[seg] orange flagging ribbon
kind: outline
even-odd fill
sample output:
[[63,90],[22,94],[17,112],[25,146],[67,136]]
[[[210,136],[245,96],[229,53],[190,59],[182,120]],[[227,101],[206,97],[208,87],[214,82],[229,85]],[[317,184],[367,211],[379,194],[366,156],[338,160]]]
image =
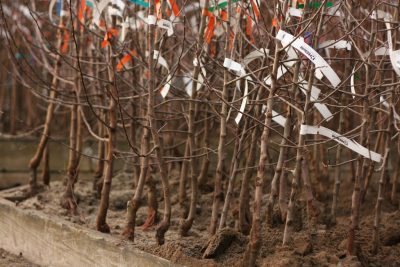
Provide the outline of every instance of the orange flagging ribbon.
[[61,51],[59,51],[63,54],[66,54],[68,52],[69,48],[69,43],[70,35],[68,31],[64,31],[63,46],[62,44]]
[[85,13],[87,8],[86,4],[86,0],[81,0],[80,5],[80,7],[78,13],[78,18],[81,23],[84,23],[84,13]]
[[252,8],[254,12],[256,19],[259,19],[260,15],[260,13],[259,9],[257,5],[254,1],[255,0],[250,0]]
[[137,56],[137,54],[135,50],[131,50],[129,53],[122,57],[120,61],[118,62],[117,67],[117,71],[121,71],[126,64],[130,61],[131,61],[132,57],[133,56]]
[[118,36],[118,30],[116,29],[109,29],[106,33],[104,38],[101,44],[101,47],[104,48],[109,44],[109,41],[113,36],[116,37]]
[[207,28],[204,34],[204,38],[207,44],[210,44],[212,38],[214,34],[215,25],[216,19],[214,15],[209,11],[206,9],[204,9],[203,12],[203,16],[207,16],[209,18],[209,22],[208,23]]
[[253,23],[252,19],[250,15],[246,15],[246,35],[250,38],[250,42],[253,43],[254,43],[253,30]]
[[178,17],[180,13],[179,7],[178,6],[175,0],[169,0],[170,6],[171,4],[172,11],[175,17]]

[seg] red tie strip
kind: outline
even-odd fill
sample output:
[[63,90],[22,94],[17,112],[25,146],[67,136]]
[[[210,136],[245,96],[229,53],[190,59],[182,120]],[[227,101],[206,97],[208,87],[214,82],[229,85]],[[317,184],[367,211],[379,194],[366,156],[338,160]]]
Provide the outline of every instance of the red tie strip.
[[246,35],[250,38],[250,42],[253,44],[254,43],[253,30],[253,23],[252,19],[250,15],[246,15]]
[[131,50],[129,53],[122,57],[120,61],[118,62],[117,67],[117,71],[121,71],[126,64],[130,61],[131,61],[132,57],[133,56],[137,56],[137,54],[135,50]]
[[[178,17],[180,14],[179,8],[175,1],[169,1],[169,5],[166,6],[164,10],[166,17],[171,17],[172,13],[174,16],[174,17]],[[161,19],[161,18],[162,17],[158,18]]]
[[168,0],[169,3],[171,7],[173,13],[175,17],[179,17],[180,13],[180,10],[175,0]]
[[[249,38],[251,43],[254,43],[253,30],[254,22],[250,13],[246,12],[246,34]],[[250,2],[252,9],[254,13],[255,21],[258,21],[260,16],[260,13],[259,8],[254,0],[250,0]]]
[[241,13],[241,8],[242,7],[238,6],[236,8],[236,13],[239,14]]
[[84,21],[84,16],[86,12],[87,8],[86,4],[86,0],[81,0],[79,9],[78,14],[78,18],[79,20],[83,25]]
[[272,26],[277,28],[278,26],[278,22],[275,16],[272,21]]
[[118,35],[118,30],[116,29],[111,29],[107,31],[105,35],[104,40],[102,42],[101,47],[104,48],[108,45],[110,44],[109,41],[112,37],[117,37]]
[[[235,35],[234,31],[231,31],[229,37],[229,48],[231,51],[233,47],[233,43],[234,41]],[[236,11],[237,15],[238,13],[240,18],[241,16],[240,17],[241,10],[242,9],[238,6],[237,5]],[[224,21],[228,21],[227,12],[223,13],[221,12],[223,16],[223,18],[225,17]]]
[[[227,22],[228,20],[228,15],[227,11],[223,10],[221,12],[221,20]],[[220,23],[219,24],[220,26]]]
[[272,26],[276,28],[278,30],[280,29],[279,24],[279,22],[283,21],[282,20],[282,16],[279,16],[279,18],[274,17],[272,21]]
[[233,46],[235,34],[233,31],[231,31],[229,37],[229,49],[232,50]]
[[[228,22],[228,15],[227,11],[223,10],[221,12],[221,20],[222,22],[218,22],[218,26],[220,26],[223,21],[224,22]],[[232,49],[233,47],[233,43],[235,35],[233,31],[231,31],[229,35],[229,49]],[[235,10],[239,13],[240,13],[240,7],[239,9]]]
[[159,0],[155,0],[155,2],[156,16],[158,20],[162,19],[161,5],[161,1]]
[[[250,39],[250,43],[254,43],[253,30],[253,21],[249,13],[250,12],[244,11],[246,18],[246,23],[245,30],[246,34],[249,38]],[[241,12],[241,8],[239,6],[236,8],[236,12],[239,14]],[[253,2],[252,0],[251,2]],[[256,14],[255,16],[257,16]],[[239,17],[241,17],[240,15]]]
[[66,31],[65,29],[64,34],[63,43],[60,51],[62,55],[67,53],[69,49],[69,45],[70,35],[67,29]]
[[260,16],[260,12],[258,7],[254,0],[250,0],[251,5],[256,18],[258,20]]
[[167,7],[166,7],[164,11],[167,17],[171,17],[172,13],[171,9]]
[[92,7],[86,5],[86,13],[87,17],[90,17],[91,19],[93,11]]
[[[211,40],[214,35],[214,32],[216,24],[216,18],[213,13],[207,10],[208,9],[203,9],[203,16],[207,16],[209,19],[209,20],[206,31],[205,30],[204,38],[207,44],[210,44]],[[224,10],[222,10],[221,13],[221,20],[227,22],[228,18],[228,13]],[[217,26],[221,25],[221,22],[218,22]]]
[[216,19],[214,15],[209,11],[207,9],[203,9],[203,16],[207,16],[209,19],[208,23],[207,28],[204,34],[204,38],[207,44],[210,44],[212,38],[214,34],[215,25]]

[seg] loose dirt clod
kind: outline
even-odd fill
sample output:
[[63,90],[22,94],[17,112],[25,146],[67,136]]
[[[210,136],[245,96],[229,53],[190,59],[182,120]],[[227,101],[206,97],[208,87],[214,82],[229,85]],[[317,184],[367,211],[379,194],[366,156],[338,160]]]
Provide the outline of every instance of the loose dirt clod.
[[382,237],[381,241],[383,245],[388,246],[395,246],[399,244],[400,242],[400,220],[398,219],[398,215],[399,211],[396,212],[387,216],[385,216],[385,223],[383,224],[384,228],[382,230]]
[[218,232],[212,237],[207,245],[207,246],[203,255],[203,258],[206,259],[218,257],[219,255],[223,254],[238,237],[239,233],[238,232],[234,230],[229,228],[225,228]]
[[299,254],[299,255],[303,256],[307,255],[311,253],[313,248],[311,242],[307,240],[296,240],[294,243],[295,249],[295,253]]

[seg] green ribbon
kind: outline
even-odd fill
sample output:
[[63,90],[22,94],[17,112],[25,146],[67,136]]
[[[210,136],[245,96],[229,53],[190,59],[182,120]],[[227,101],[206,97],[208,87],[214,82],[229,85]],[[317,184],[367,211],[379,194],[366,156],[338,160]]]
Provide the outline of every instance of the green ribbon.
[[[207,9],[211,12],[213,12],[215,10],[221,9],[225,9],[228,5],[228,3],[229,2],[225,1],[220,3],[216,6],[212,6]],[[241,0],[232,0],[232,4],[235,3],[239,2]]]
[[[321,4],[322,3],[314,2],[310,2],[312,3],[308,3],[308,7],[311,8],[317,9],[320,8]],[[333,7],[333,2],[327,2],[326,5],[327,8]],[[300,9],[304,9],[304,4],[298,4],[298,8]]]
[[15,55],[16,59],[23,59],[25,57],[24,54],[17,52]]
[[86,6],[91,7],[89,8],[94,8],[94,3],[90,0],[86,0]]
[[149,2],[146,2],[142,0],[129,0],[129,2],[130,2],[137,5],[147,8],[151,7],[150,6]]
[[[147,8],[149,8],[150,5],[149,2],[146,2],[142,0],[129,0],[129,2],[130,2],[137,5]],[[86,0],[86,5],[91,8],[94,8],[94,4],[92,0]]]

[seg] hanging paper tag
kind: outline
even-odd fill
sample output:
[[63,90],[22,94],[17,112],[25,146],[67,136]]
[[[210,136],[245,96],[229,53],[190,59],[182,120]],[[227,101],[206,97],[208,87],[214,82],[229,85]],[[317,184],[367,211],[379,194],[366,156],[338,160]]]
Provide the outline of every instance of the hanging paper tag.
[[148,25],[155,25],[157,21],[157,20],[156,16],[152,15],[150,15],[148,16],[146,21]]
[[291,6],[288,10],[289,15],[295,17],[302,17],[303,15],[303,10],[294,8],[292,7]]
[[349,51],[351,51],[351,42],[350,42],[343,40],[338,41],[334,40],[329,40],[324,42],[319,45],[319,49],[325,49],[329,48],[340,49],[345,49]]
[[284,127],[286,122],[286,118],[283,116],[278,114],[276,111],[272,110],[272,120],[279,124],[280,126]]
[[234,61],[228,58],[225,58],[223,65],[224,67],[237,72],[241,72],[241,71],[243,68],[240,63]]
[[318,135],[316,134],[322,135],[331,139],[343,145],[361,155],[366,158],[370,159],[377,162],[380,162],[382,158],[381,155],[366,148],[362,146],[358,143],[331,130],[327,128],[320,126],[301,125],[300,132],[301,135],[305,135],[309,134]]
[[[241,76],[246,76],[246,73],[243,67],[240,63],[234,61],[228,58],[225,58],[224,63],[224,67],[236,72]],[[245,84],[244,97],[240,108],[236,118],[235,119],[236,124],[240,124],[239,123],[241,119],[247,103],[248,87],[248,80],[252,80],[251,79],[250,77],[246,77],[245,80]],[[236,81],[236,85],[240,92],[240,81]]]
[[103,11],[111,2],[111,0],[102,0],[99,2],[93,2],[95,3],[95,7],[93,9],[93,23],[99,27],[100,25],[100,18]]
[[165,29],[167,30],[167,34],[168,36],[172,36],[174,32],[172,22],[168,20],[162,19],[157,22],[157,26],[160,28]]
[[290,44],[309,59],[312,63],[313,62],[317,69],[321,71],[334,87],[337,87],[341,82],[339,78],[335,72],[323,58],[313,49],[302,40],[298,38],[295,40],[294,36],[280,29],[276,37],[276,38],[281,41],[284,46]]
[[393,48],[392,40],[391,27],[389,22],[391,17],[387,16],[385,18],[385,23],[387,30],[387,35],[389,50],[389,55],[391,62],[393,68],[397,75],[400,76],[400,50],[398,50],[394,51]]
[[163,98],[165,98],[167,95],[170,89],[172,77],[169,70],[169,67],[164,57],[161,56],[158,50],[154,50],[153,57],[153,59],[156,59],[158,64],[165,68],[168,72],[167,79],[167,81],[165,85],[161,90],[160,92]]

